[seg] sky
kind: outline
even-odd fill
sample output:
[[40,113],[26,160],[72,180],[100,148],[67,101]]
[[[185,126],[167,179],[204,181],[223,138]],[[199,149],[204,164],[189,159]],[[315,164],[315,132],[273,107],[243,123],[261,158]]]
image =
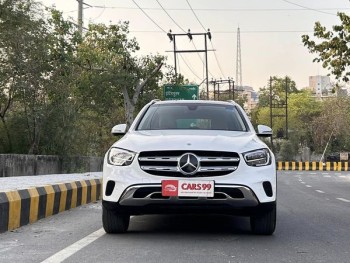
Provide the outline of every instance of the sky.
[[[309,86],[309,76],[320,75],[328,75],[328,71],[322,68],[322,64],[311,62],[316,55],[309,53],[307,48],[302,45],[301,36],[305,34],[312,35],[315,22],[318,21],[329,29],[340,22],[337,12],[350,13],[350,2],[345,0],[197,0],[84,0],[83,20],[85,28],[89,23],[99,23],[112,24],[121,21],[130,21],[130,37],[135,37],[140,45],[140,55],[159,54],[167,56],[167,63],[174,66],[173,44],[166,35],[170,28],[174,34],[181,34],[190,29],[192,33],[205,33],[209,27],[212,35],[212,40],[208,42],[208,58],[209,80],[218,79],[236,78],[237,44],[237,28],[240,28],[241,63],[242,69],[242,84],[252,87],[256,90],[267,85],[270,76],[291,77],[300,89]],[[180,53],[177,57],[179,72],[192,82],[199,84],[205,79],[204,53]],[[54,6],[63,13],[65,17],[73,21],[77,21],[78,11],[78,2],[74,0],[41,0],[45,6]],[[176,36],[176,45],[178,50],[204,50],[204,35],[194,36],[192,42],[185,36]]]

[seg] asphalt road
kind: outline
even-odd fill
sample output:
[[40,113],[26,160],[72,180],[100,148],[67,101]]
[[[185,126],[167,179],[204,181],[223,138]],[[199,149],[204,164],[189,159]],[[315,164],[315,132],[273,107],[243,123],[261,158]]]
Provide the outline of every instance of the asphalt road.
[[225,216],[185,215],[163,216],[142,216],[132,217],[128,234],[116,235],[107,235],[101,228],[101,202],[70,210],[11,232],[0,234],[0,262],[95,262],[201,262],[333,262],[350,262],[350,172],[278,172],[278,203],[277,228],[274,236],[255,236],[250,233],[248,218]]

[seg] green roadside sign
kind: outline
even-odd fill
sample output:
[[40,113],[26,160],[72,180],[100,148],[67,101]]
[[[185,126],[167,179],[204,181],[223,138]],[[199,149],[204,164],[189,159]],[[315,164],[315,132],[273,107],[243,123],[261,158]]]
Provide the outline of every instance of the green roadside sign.
[[165,100],[198,100],[199,98],[199,86],[197,85],[164,85],[163,94]]

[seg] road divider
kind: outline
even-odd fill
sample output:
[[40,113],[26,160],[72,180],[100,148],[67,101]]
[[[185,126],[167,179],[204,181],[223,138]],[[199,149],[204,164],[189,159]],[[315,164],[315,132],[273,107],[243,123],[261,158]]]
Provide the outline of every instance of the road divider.
[[285,170],[296,171],[343,171],[349,171],[349,167],[348,162],[324,162],[326,163],[320,162],[298,162],[282,161],[278,161],[277,164],[277,170],[281,171]]
[[33,223],[41,219],[85,204],[99,200],[101,195],[101,189],[102,179],[92,179],[90,180],[83,180],[66,183],[57,184],[18,190],[0,192],[0,233],[7,231],[13,230],[24,225]]

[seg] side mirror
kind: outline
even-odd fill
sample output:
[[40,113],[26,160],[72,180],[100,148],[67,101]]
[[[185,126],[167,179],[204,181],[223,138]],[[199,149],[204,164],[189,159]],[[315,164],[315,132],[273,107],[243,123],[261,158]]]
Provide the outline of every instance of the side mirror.
[[271,128],[267,126],[263,125],[258,125],[258,131],[257,135],[261,137],[271,137],[273,133]]
[[111,131],[111,134],[115,136],[118,135],[122,135],[126,133],[126,132],[127,125],[125,124],[120,124],[115,126],[114,126]]

